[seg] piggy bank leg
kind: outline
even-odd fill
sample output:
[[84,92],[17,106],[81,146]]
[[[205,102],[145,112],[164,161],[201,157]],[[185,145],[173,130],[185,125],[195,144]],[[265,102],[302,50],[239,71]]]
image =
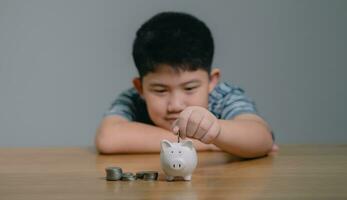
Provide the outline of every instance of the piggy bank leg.
[[191,175],[186,175],[188,176],[183,177],[185,181],[190,181],[191,179]]
[[174,176],[166,176],[166,180],[169,181],[173,181],[174,180]]

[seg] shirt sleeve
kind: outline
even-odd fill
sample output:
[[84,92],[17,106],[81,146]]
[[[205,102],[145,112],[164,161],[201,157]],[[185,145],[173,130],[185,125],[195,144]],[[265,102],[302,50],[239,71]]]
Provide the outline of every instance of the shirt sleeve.
[[109,109],[104,113],[104,117],[114,115],[122,116],[130,121],[134,121],[136,116],[136,99],[139,98],[137,93],[134,88],[131,88],[121,93],[115,100],[111,105]]
[[253,100],[246,96],[244,90],[236,86],[231,86],[227,84],[224,85],[229,88],[229,92],[224,96],[223,101],[223,109],[221,115],[221,119],[231,119],[235,117],[240,114],[249,113],[258,114],[257,111],[256,106]]
[[[240,114],[248,113],[255,114],[261,116],[258,112],[254,101],[247,96],[246,95],[244,90],[237,86],[228,84],[229,83],[223,83],[219,85],[219,86],[216,90],[220,95],[221,100],[222,104],[222,109],[220,117],[222,119],[231,119],[235,117]],[[272,138],[275,142],[275,136],[272,130],[271,131]]]

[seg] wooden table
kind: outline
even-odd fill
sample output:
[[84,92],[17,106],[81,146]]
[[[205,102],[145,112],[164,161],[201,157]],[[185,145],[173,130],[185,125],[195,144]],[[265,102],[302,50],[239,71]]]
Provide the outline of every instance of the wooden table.
[[[217,152],[204,152],[198,154],[199,160],[198,166],[193,175],[192,181],[188,182],[182,181],[166,182],[162,171],[160,167],[159,154],[127,155],[98,155],[93,148],[0,148],[0,199],[8,200],[15,199],[75,199],[87,200],[108,199],[253,199],[347,199],[347,145],[282,145],[279,152],[264,158],[242,161],[225,153]],[[106,166],[120,166],[125,171],[134,172],[144,170],[156,170],[160,172],[159,181],[148,181],[138,180],[130,182],[120,181],[105,181],[105,170]]]

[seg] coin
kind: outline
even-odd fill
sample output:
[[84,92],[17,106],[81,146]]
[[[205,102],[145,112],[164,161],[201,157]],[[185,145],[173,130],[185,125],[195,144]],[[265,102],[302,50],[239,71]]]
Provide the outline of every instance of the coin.
[[106,179],[109,181],[115,181],[119,180],[126,181],[133,181],[137,179],[142,179],[147,181],[152,180],[157,180],[158,178],[158,172],[156,171],[140,171],[135,174],[134,174],[131,172],[125,172],[123,173],[121,168],[119,167],[108,167],[104,170],[106,170]]
[[122,169],[119,167],[108,167],[105,169],[106,173],[106,180],[111,181],[116,181],[121,179],[122,177]]
[[180,143],[180,133],[179,130],[177,136],[178,134],[178,143]]
[[136,172],[136,178],[139,179],[143,179],[144,173],[146,172],[143,171],[139,171],[141,172]]
[[147,171],[144,173],[143,180],[157,180],[158,178],[158,172],[154,171]]
[[132,173],[130,172],[126,172],[124,173],[123,174],[121,180],[124,181],[132,181],[136,180],[136,176]]
[[150,180],[157,180],[158,178],[158,172],[156,171],[140,171],[136,173],[136,175],[137,179]]

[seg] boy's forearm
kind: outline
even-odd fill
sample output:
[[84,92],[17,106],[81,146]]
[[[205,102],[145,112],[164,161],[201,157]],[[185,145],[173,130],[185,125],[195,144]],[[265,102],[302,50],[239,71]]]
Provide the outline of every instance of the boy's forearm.
[[267,154],[271,149],[273,141],[272,140],[271,134],[267,127],[263,124],[259,122],[251,120],[218,120],[221,127],[221,131],[218,137],[214,140],[214,144],[221,149],[234,155],[246,158],[253,158],[263,156]]
[[[141,123],[133,122],[125,122],[125,123],[110,125],[107,128],[99,129],[96,138],[96,146],[100,153],[155,153],[160,152],[160,140],[166,139],[172,141],[177,141],[177,136],[173,135],[171,132],[161,128]],[[213,144],[204,144],[197,140],[193,140],[195,148],[199,151],[210,150]]]

